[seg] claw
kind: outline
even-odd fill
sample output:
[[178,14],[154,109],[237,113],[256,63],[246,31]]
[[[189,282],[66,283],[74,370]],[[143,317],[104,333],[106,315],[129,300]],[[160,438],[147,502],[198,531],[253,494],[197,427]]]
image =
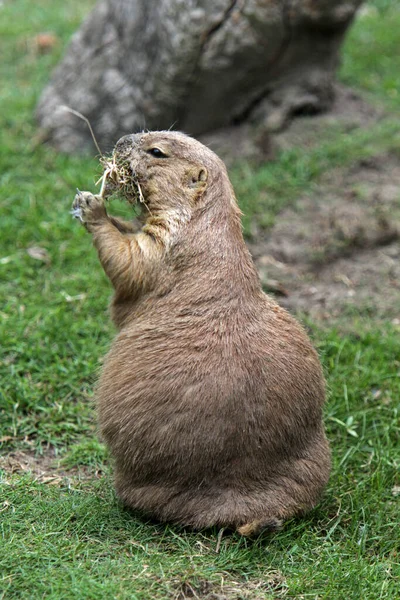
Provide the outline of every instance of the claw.
[[81,208],[79,207],[77,207],[70,210],[70,214],[75,218],[79,219],[82,223],[83,221],[82,215],[81,211]]

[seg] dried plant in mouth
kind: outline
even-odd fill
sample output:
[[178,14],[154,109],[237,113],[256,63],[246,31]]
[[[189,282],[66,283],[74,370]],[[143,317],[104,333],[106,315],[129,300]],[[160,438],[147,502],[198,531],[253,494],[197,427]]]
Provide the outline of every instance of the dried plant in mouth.
[[[104,171],[102,176],[96,183],[97,186],[101,181],[101,187],[99,195],[106,198],[116,190],[120,191],[123,196],[132,204],[139,202],[145,205],[150,213],[150,210],[145,202],[141,187],[127,159],[117,161],[115,152],[109,157],[104,156],[100,148],[89,120],[79,112],[67,106],[62,106],[61,108],[83,120],[87,124],[94,143],[100,155],[100,162]],[[80,212],[72,211],[73,216],[80,218]]]
[[94,143],[100,155],[100,161],[104,170],[102,177],[96,182],[96,186],[101,182],[100,196],[111,195],[115,189],[119,190],[122,194],[129,202],[134,203],[138,201],[145,204],[143,194],[139,183],[135,177],[127,160],[117,162],[115,152],[108,158],[104,156],[100,148],[89,120],[79,112],[67,106],[62,106],[61,108],[83,120],[87,124]]
[[139,183],[135,177],[130,165],[128,161],[117,161],[115,153],[110,157],[102,157],[100,160],[104,170],[103,174],[97,184],[101,182],[100,196],[103,197],[109,191],[115,189],[119,191],[129,202],[136,203],[137,201],[144,203],[143,194]]

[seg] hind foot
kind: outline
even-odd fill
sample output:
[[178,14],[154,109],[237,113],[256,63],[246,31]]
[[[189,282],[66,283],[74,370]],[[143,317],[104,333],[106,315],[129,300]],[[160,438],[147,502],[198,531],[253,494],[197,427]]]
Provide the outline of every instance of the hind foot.
[[235,530],[240,534],[246,537],[249,537],[257,535],[263,531],[267,532],[271,532],[278,531],[282,526],[282,520],[274,517],[272,517],[265,519],[257,519],[247,523],[239,527]]

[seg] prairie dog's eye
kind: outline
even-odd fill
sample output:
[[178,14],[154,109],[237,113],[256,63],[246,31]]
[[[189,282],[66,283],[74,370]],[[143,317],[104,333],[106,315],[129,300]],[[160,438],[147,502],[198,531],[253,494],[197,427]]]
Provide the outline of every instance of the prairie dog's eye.
[[166,154],[162,152],[159,148],[155,147],[153,147],[149,149],[148,148],[147,153],[157,158],[166,158],[167,156]]

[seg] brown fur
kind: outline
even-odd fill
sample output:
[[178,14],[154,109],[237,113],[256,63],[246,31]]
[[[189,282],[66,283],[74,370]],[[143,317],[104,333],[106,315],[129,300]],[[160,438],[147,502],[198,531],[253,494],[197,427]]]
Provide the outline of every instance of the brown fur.
[[[77,196],[74,205],[82,210],[82,219],[91,234],[103,267],[116,290],[111,312],[119,332],[107,357],[97,390],[98,415],[101,431],[115,459],[116,491],[126,505],[158,518],[198,528],[217,526],[235,527],[244,535],[252,535],[264,528],[276,529],[283,520],[313,508],[329,476],[330,455],[322,424],[321,409],[324,399],[324,382],[318,358],[301,326],[261,290],[259,279],[242,236],[240,214],[224,165],[212,151],[183,134],[172,132],[153,132],[123,137],[116,146],[116,156],[128,161],[143,193],[145,203],[142,230],[135,235],[128,225],[108,216],[101,198],[85,192]],[[155,146],[168,156],[160,159],[147,152]]]

